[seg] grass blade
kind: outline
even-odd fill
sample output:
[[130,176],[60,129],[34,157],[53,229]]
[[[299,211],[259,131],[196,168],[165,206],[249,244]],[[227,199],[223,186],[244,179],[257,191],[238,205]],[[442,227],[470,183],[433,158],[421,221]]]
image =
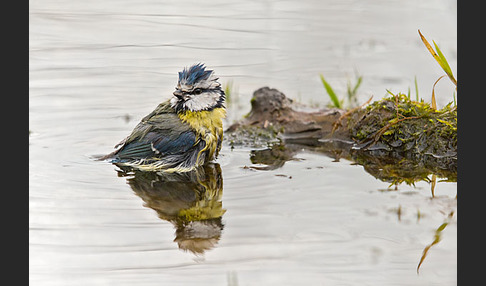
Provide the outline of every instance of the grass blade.
[[439,64],[440,64],[440,59],[436,52],[434,51],[432,47],[426,39],[418,29],[418,31],[422,41],[426,47]]
[[419,97],[418,86],[416,75],[414,79],[414,80],[416,95],[416,100],[417,102],[419,101]]
[[438,55],[442,62],[442,65],[441,65],[451,81],[457,86],[457,81],[454,77],[451,69],[445,57],[442,53],[437,44],[433,41],[435,47]]
[[229,104],[230,103],[232,98],[233,82],[234,81],[230,80],[226,82],[226,83],[223,87],[225,94],[226,100]]
[[357,91],[357,90],[361,84],[362,82],[362,78],[364,77],[360,76],[359,76],[356,84],[352,91],[352,94],[355,95],[356,95]]
[[391,95],[395,97],[396,95],[391,92],[390,90],[386,89],[386,92]]
[[341,108],[341,104],[339,101],[337,96],[330,85],[329,84],[324,78],[325,77],[321,74],[320,73],[320,77],[323,84],[333,104],[336,108]]
[[441,65],[446,73],[447,75],[452,74],[451,68],[450,67],[445,57],[442,53],[437,44],[433,41],[437,54],[441,61]]
[[437,110],[437,108],[435,96],[435,87],[438,82],[447,75],[442,75],[444,76],[439,77],[434,84],[432,90],[431,107],[436,110]]
[[437,51],[436,53],[432,47],[419,30],[418,31],[422,41],[434,58],[439,64],[444,71],[448,76],[453,83],[457,86],[457,82],[453,75],[450,67],[446,59],[440,50],[435,42],[433,41],[435,47]]
[[353,88],[349,79],[347,85],[347,89],[348,103],[351,108],[352,107],[358,106],[357,91],[362,82],[363,77],[358,75],[356,84],[355,84]]

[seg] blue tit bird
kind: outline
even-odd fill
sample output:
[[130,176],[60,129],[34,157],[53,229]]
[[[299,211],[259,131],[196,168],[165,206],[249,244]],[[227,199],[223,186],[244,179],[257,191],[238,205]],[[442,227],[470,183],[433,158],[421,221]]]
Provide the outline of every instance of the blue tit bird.
[[129,166],[140,170],[174,172],[185,172],[190,171],[216,158],[220,151],[223,138],[223,128],[222,119],[226,117],[225,100],[225,94],[213,71],[206,68],[203,64],[199,63],[183,69],[178,75],[178,82],[172,97],[166,101],[159,104],[156,109],[142,119],[134,129],[131,134],[115,146],[116,150],[101,159],[110,159],[112,163],[123,166]]

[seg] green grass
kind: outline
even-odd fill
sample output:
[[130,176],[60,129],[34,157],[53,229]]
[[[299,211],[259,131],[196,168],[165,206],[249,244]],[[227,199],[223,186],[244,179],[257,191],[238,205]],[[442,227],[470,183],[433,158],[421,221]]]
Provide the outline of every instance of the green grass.
[[347,93],[346,97],[347,101],[346,107],[344,103],[344,99],[340,99],[329,83],[321,73],[320,78],[323,85],[328,95],[332,102],[327,107],[334,108],[338,108],[342,109],[347,108],[349,109],[358,106],[357,92],[362,82],[363,78],[362,76],[357,76],[356,83],[353,85],[349,79],[347,85]]
[[354,88],[349,80],[348,79],[347,87],[347,91],[348,101],[350,106],[358,106],[357,95],[357,91],[360,86],[362,82],[363,77],[358,75],[356,85],[355,83]]
[[435,51],[426,39],[418,29],[418,32],[424,44],[432,55],[447,75],[449,78],[454,84],[457,88],[457,81],[453,75],[452,71],[449,65],[447,60],[439,48],[437,44],[433,41],[434,47],[435,47]]
[[419,101],[419,94],[417,80],[416,75],[414,78],[414,82],[416,94],[416,101]]
[[327,82],[322,74],[320,74],[321,81],[324,86],[324,87],[332,102],[332,106],[330,107],[341,108],[342,108],[342,101],[339,100],[336,94],[329,83]]
[[[435,86],[438,82],[441,79],[447,75],[450,80],[455,85],[457,91],[457,81],[454,76],[447,60],[438,46],[434,41],[432,41],[434,45],[435,50],[426,39],[418,29],[418,32],[422,41],[435,60],[437,61],[440,66],[446,74],[438,78],[434,84],[432,89],[432,93],[431,104],[433,108],[437,108],[435,97]],[[453,96],[454,96],[455,98],[455,93]],[[454,97],[454,103],[455,99]]]
[[[353,85],[349,80],[347,84],[347,103],[346,107],[344,103],[345,102],[344,97],[339,97],[329,83],[321,73],[320,75],[320,79],[331,101],[331,103],[327,107],[344,109],[345,107],[350,108],[358,106],[357,95],[358,89],[361,85],[363,78],[362,76],[358,76],[355,84]],[[432,88],[431,105],[433,109],[437,109],[435,94],[435,87],[439,80],[447,76],[457,88],[457,81],[454,76],[451,68],[447,60],[437,44],[433,40],[434,48],[433,48],[419,30],[418,31],[421,39],[426,47],[441,67],[446,74],[437,79]],[[417,79],[416,75],[414,78],[415,96],[415,101],[419,102],[420,100]],[[408,99],[411,100],[411,90],[409,87],[407,94]],[[455,107],[456,105],[456,94],[454,91],[453,96],[453,101]],[[388,89],[387,93],[391,93]]]
[[234,88],[233,82],[234,81],[230,80],[223,85],[224,94],[225,92],[226,101],[229,105],[231,103],[233,98]]

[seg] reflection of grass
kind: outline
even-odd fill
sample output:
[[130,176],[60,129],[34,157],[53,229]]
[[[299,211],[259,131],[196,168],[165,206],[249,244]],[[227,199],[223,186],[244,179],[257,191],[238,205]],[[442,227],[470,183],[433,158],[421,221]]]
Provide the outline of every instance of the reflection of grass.
[[238,280],[236,272],[232,272],[234,271],[227,273],[227,278],[228,286],[238,286]]
[[451,211],[446,220],[446,221],[437,228],[434,235],[434,239],[432,243],[426,246],[423,251],[421,258],[417,267],[417,275],[419,272],[420,266],[421,266],[425,259],[431,247],[439,243],[441,239],[443,230],[445,229],[450,222],[454,214],[454,211]]

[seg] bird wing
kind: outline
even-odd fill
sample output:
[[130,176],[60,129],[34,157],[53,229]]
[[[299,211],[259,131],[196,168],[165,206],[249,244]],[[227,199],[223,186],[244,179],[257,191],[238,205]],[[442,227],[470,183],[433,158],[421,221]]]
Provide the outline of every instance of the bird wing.
[[134,129],[131,134],[122,142],[122,146],[115,154],[118,159],[133,159],[157,157],[161,157],[166,155],[183,154],[193,147],[198,141],[195,134],[188,124],[181,121],[176,113],[161,104],[156,110],[144,118]]

